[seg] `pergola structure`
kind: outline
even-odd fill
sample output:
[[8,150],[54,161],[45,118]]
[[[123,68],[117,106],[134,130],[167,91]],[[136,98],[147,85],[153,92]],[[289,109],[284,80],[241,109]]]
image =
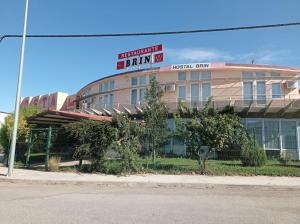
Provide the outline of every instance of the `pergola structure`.
[[48,170],[48,166],[50,154],[51,142],[52,138],[53,130],[58,128],[66,124],[72,123],[77,121],[86,120],[102,121],[111,122],[112,117],[106,116],[102,116],[91,114],[82,113],[65,111],[51,110],[47,110],[29,118],[28,121],[29,124],[33,124],[37,126],[36,128],[31,128],[28,141],[28,147],[26,155],[26,166],[29,166],[29,161],[31,156],[32,156],[31,152],[33,144],[33,131],[47,131],[47,142],[45,152],[45,169]]

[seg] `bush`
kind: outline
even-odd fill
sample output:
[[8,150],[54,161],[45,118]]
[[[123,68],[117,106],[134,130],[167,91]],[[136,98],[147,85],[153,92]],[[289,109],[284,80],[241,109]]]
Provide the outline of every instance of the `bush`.
[[282,154],[280,158],[278,158],[278,160],[281,164],[286,165],[287,165],[291,162],[292,158],[293,157],[289,154],[291,153],[286,152]]
[[265,151],[258,145],[256,144],[254,140],[250,140],[249,142],[245,144],[242,148],[241,155],[241,161],[244,166],[262,166],[266,164],[267,158]]
[[56,172],[59,171],[59,165],[61,158],[57,156],[52,156],[54,157],[50,157],[49,162],[48,170],[52,172]]

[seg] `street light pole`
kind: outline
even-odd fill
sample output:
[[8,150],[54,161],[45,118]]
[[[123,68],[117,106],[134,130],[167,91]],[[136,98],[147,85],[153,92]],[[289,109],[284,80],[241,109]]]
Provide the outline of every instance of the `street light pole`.
[[13,131],[12,135],[12,139],[10,147],[9,162],[8,172],[8,176],[12,176],[13,172],[14,163],[15,157],[15,153],[17,134],[19,115],[20,102],[21,94],[22,79],[23,73],[23,67],[24,55],[26,40],[27,19],[28,11],[28,1],[30,0],[26,0],[25,7],[24,24],[22,40],[22,44],[20,61],[19,68],[18,82],[16,98],[15,106],[14,119]]

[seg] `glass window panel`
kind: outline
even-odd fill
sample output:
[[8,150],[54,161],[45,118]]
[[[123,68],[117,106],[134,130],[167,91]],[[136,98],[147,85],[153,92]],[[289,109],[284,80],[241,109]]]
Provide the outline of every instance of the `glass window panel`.
[[182,81],[185,80],[186,80],[186,73],[184,72],[179,72],[178,75],[178,80]]
[[179,86],[178,91],[178,98],[181,100],[185,100],[186,98],[186,87],[184,86]]
[[192,71],[191,74],[191,78],[189,79],[194,80],[199,80],[200,78],[200,73],[196,71]]
[[139,100],[141,104],[144,104],[145,100],[145,97],[146,89],[140,89],[139,92]]
[[191,84],[191,98],[192,102],[198,102],[199,100],[199,84]]
[[260,104],[266,104],[266,86],[265,81],[257,81],[257,89],[256,87],[257,95],[257,103]]
[[271,77],[272,77],[276,78],[282,76],[278,73],[271,73]]
[[139,85],[146,85],[146,77],[145,76],[141,76],[140,78],[139,76]]
[[100,84],[99,87],[99,91],[100,93],[103,92],[103,84]]
[[104,92],[108,91],[109,87],[109,83],[107,82],[103,84],[103,90]]
[[242,79],[253,79],[253,73],[251,72],[242,72]]
[[243,94],[244,100],[249,101],[253,100],[253,83],[251,82],[243,82]]
[[138,82],[138,81],[137,77],[132,77],[131,80],[131,85],[133,86],[137,86]]
[[103,104],[106,105],[108,104],[108,95],[105,95],[103,99]]
[[263,72],[256,72],[256,78],[261,79],[266,77],[266,74]]
[[281,98],[281,88],[280,83],[272,83],[272,97],[273,99],[280,98]]
[[265,144],[265,147],[271,149],[280,149],[280,145],[279,130],[279,120],[275,121],[277,120],[272,121],[270,120],[265,120],[264,125]]
[[248,119],[247,122],[247,128],[249,132],[249,134],[253,136],[254,134],[257,143],[261,146],[263,146],[263,141],[262,124],[262,120],[252,119]]
[[110,81],[109,86],[109,90],[114,90],[115,86],[115,82],[114,81]]
[[131,92],[131,104],[135,104],[133,105],[137,104],[137,89],[133,89]]
[[204,71],[206,72],[202,72],[201,77],[202,80],[211,80],[211,72],[209,71]]
[[211,84],[209,83],[202,83],[202,99],[203,101],[207,101],[208,99],[211,95]]
[[113,106],[114,102],[114,94],[110,94],[109,97],[109,105],[112,106]]
[[296,138],[297,132],[297,126],[295,121],[288,121],[282,120],[281,127],[282,141],[282,145],[283,149],[297,150],[297,136]]

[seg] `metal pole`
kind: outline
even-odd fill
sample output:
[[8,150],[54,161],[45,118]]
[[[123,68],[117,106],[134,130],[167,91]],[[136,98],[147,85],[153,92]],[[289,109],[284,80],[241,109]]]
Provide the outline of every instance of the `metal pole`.
[[45,170],[48,171],[49,169],[49,162],[50,152],[51,142],[52,132],[52,128],[53,127],[49,126],[48,130],[47,145],[45,159]]
[[17,134],[19,115],[20,101],[21,93],[22,79],[23,73],[23,69],[24,55],[26,40],[27,18],[28,12],[28,1],[30,0],[26,0],[25,6],[24,25],[22,41],[21,55],[20,60],[19,68],[18,83],[16,99],[15,105],[14,120],[13,130],[11,146],[10,147],[10,156],[9,161],[8,176],[12,176],[15,157],[15,153]]

